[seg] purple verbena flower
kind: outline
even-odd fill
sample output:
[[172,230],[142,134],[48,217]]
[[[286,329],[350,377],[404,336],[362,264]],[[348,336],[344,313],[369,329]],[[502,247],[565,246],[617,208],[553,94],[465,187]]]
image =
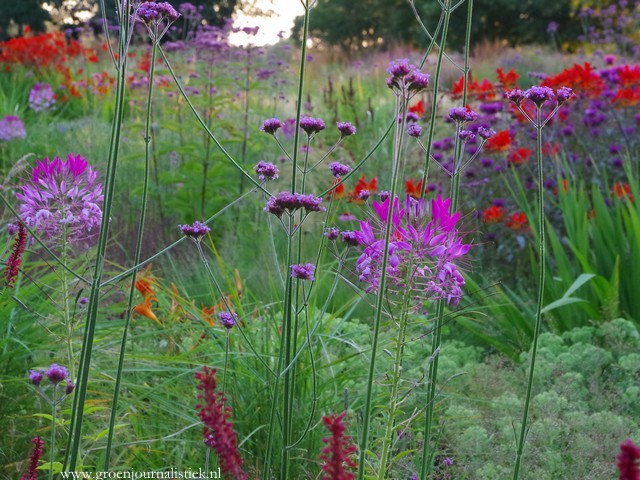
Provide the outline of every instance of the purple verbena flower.
[[45,374],[49,380],[53,385],[56,385],[62,381],[68,378],[69,373],[67,368],[54,363],[50,365]]
[[29,374],[29,378],[32,384],[36,386],[39,386],[44,377],[44,371],[40,370],[30,370]]
[[334,241],[338,238],[340,231],[336,228],[333,227],[328,229],[327,230],[324,234],[325,237],[330,241]]
[[483,139],[487,139],[495,135],[496,133],[494,129],[483,127],[479,127],[477,130],[477,134]]
[[406,132],[409,136],[417,138],[421,136],[422,130],[421,126],[415,123],[411,123],[406,129]]
[[271,197],[267,202],[264,210],[279,217],[286,211],[290,213],[302,208],[308,213],[313,212],[325,211],[326,209],[320,205],[323,200],[321,197],[315,197],[309,193],[307,195],[283,191],[279,193],[274,197]]
[[282,127],[282,123],[279,119],[275,118],[271,118],[264,121],[260,129],[262,131],[266,133],[274,136],[278,129]]
[[459,124],[473,121],[478,119],[479,115],[468,107],[454,107],[450,109],[448,116],[450,119]]
[[352,231],[342,231],[341,234],[343,242],[349,246],[355,246],[359,245],[358,238],[356,232]]
[[314,275],[315,271],[315,265],[312,263],[307,263],[305,264],[295,264],[291,265],[291,278],[294,278],[302,280],[307,280],[314,281],[315,279]]
[[356,132],[356,127],[354,126],[349,122],[337,122],[337,127],[342,137],[350,136],[355,134]]
[[48,239],[64,238],[68,242],[75,243],[87,240],[97,235],[102,219],[102,211],[99,205],[103,202],[102,184],[97,181],[97,174],[83,156],[70,154],[64,163],[58,156],[51,161],[47,158],[38,161],[32,172],[31,181],[22,186],[22,192],[15,195],[21,202],[20,215],[25,224]]
[[219,313],[219,318],[220,322],[225,328],[230,329],[236,324],[238,319],[238,315],[235,313],[231,313],[224,311]]
[[254,167],[255,172],[257,173],[260,180],[273,180],[279,178],[279,170],[277,166],[270,162],[260,161]]
[[184,224],[186,225],[178,225],[178,227],[184,236],[188,237],[196,241],[201,240],[206,234],[210,232],[210,228],[203,223],[199,221],[195,221],[192,225]]
[[309,116],[303,116],[300,120],[299,126],[303,130],[310,136],[319,132],[325,129],[326,127],[325,123],[322,119],[318,118],[314,118]]
[[466,129],[463,129],[459,131],[458,135],[461,140],[465,143],[469,142],[473,142],[476,138],[475,134],[471,131]]
[[66,395],[70,395],[73,391],[75,389],[75,385],[74,382],[67,378],[66,381],[65,389],[65,393]]
[[333,162],[329,164],[329,168],[331,172],[334,177],[339,178],[343,175],[347,174],[351,171],[351,167],[350,167],[339,162]]
[[556,98],[554,91],[550,87],[532,86],[524,92],[526,98],[530,100],[539,107],[543,105],[546,102],[552,100]]
[[517,105],[518,105],[526,98],[525,93],[523,90],[519,89],[514,89],[510,91],[505,93],[505,97],[509,100],[513,102]]
[[568,100],[576,96],[575,95],[575,94],[571,88],[567,87],[561,87],[556,90],[556,97],[558,104],[562,104]]
[[0,120],[0,141],[9,141],[16,138],[26,138],[26,133],[24,124],[20,118],[16,116],[8,115],[10,116],[6,116]]

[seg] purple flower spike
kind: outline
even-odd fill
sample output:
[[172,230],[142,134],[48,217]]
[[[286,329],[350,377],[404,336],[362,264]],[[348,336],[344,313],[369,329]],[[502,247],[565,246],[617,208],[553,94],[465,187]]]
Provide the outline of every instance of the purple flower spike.
[[355,134],[356,132],[356,127],[354,126],[349,122],[337,122],[337,127],[342,137],[350,136]]
[[41,370],[30,370],[29,374],[29,378],[32,384],[36,386],[39,386],[44,376],[44,372]]
[[70,375],[67,368],[54,363],[54,364],[50,365],[49,369],[45,373],[50,382],[55,385],[66,379]]
[[542,106],[547,101],[555,99],[555,93],[551,88],[547,87],[533,86],[524,92],[526,98],[530,100],[538,106]]
[[406,132],[409,136],[417,138],[420,137],[421,133],[422,133],[422,129],[420,125],[413,123],[414,124],[410,124],[406,129]]
[[312,263],[307,263],[305,264],[297,264],[291,265],[291,278],[294,278],[302,280],[307,280],[314,281],[315,279],[314,275],[315,271],[315,265]]
[[325,122],[322,119],[305,116],[300,119],[300,128],[306,132],[310,136],[323,130],[326,128]]
[[183,235],[197,241],[201,240],[203,236],[210,232],[210,228],[203,223],[199,221],[195,221],[192,225],[177,225]]
[[238,319],[238,315],[235,313],[224,312],[220,312],[219,314],[219,318],[220,322],[225,328],[230,329],[236,324]]
[[333,162],[329,164],[329,168],[331,172],[334,177],[339,178],[343,175],[347,174],[351,171],[351,167],[348,166],[338,162]]
[[255,166],[254,169],[257,174],[260,180],[273,180],[278,178],[279,170],[277,166],[270,162],[259,161]]
[[271,118],[264,121],[260,129],[262,131],[266,133],[274,136],[278,129],[282,127],[282,123],[279,119],[275,118]]

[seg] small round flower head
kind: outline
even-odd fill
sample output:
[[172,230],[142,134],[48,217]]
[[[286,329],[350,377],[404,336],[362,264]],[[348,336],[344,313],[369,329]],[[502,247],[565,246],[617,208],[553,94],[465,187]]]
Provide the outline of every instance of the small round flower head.
[[474,141],[476,137],[474,133],[472,131],[465,129],[461,130],[460,130],[458,135],[461,140],[465,143]]
[[329,164],[329,168],[331,172],[334,177],[339,178],[343,175],[347,174],[351,171],[351,167],[350,167],[339,162],[333,162]]
[[568,87],[561,87],[556,90],[556,97],[558,104],[562,104],[568,100],[574,97],[575,95],[572,89]]
[[67,368],[54,363],[48,369],[45,374],[51,383],[55,385],[66,379],[70,375]]
[[88,298],[83,296],[78,299],[77,303],[82,307],[86,306],[89,302],[89,300]]
[[221,312],[219,314],[219,318],[220,322],[225,328],[230,329],[235,325],[238,319],[237,313]]
[[421,126],[415,123],[411,123],[406,129],[406,132],[409,136],[417,138],[421,136],[422,130]]
[[18,225],[15,223],[11,223],[7,224],[7,233],[10,235],[8,236],[13,236],[17,234],[18,232]]
[[156,9],[158,13],[161,17],[167,18],[170,22],[174,22],[178,19],[180,15],[173,7],[170,3],[166,2],[161,2],[156,4]]
[[55,104],[56,96],[52,89],[50,84],[44,83],[36,83],[29,93],[29,107],[36,113],[49,109]]
[[65,393],[66,395],[70,395],[73,391],[75,388],[75,386],[74,382],[69,379],[66,379],[66,384]]
[[525,97],[526,99],[525,92],[520,89],[513,89],[512,91],[506,92],[505,97],[509,100],[517,104],[518,105],[519,105]]
[[342,137],[350,136],[355,134],[356,132],[356,127],[354,126],[349,122],[337,122],[337,127]]
[[383,202],[390,197],[390,192],[388,191],[381,191],[380,193],[379,191],[378,198],[379,198],[381,202]]
[[427,88],[429,81],[430,75],[415,70],[405,77],[405,82],[407,85],[409,90],[413,92],[418,92],[423,90]]
[[356,232],[352,231],[343,231],[345,232],[341,232],[341,234],[343,242],[349,246],[355,246],[359,245],[358,238]]
[[[416,122],[419,121],[419,117],[420,118],[416,113],[412,112],[408,112],[405,117],[405,121],[408,123]],[[401,118],[401,117],[398,118],[400,124]]]
[[265,120],[260,128],[260,130],[266,133],[274,136],[278,129],[282,127],[282,122],[277,118],[273,118]]
[[325,211],[326,209],[320,205],[323,200],[321,197],[315,197],[310,194],[300,194],[283,191],[268,200],[265,206],[264,210],[279,217],[286,211],[292,212],[303,207],[307,213]]
[[478,128],[477,133],[481,138],[486,140],[487,139],[495,135],[496,133],[494,129],[483,127],[482,126]]
[[273,180],[278,178],[279,170],[277,166],[270,162],[259,161],[255,166],[254,169],[257,174],[260,180]]
[[32,384],[36,386],[39,386],[44,376],[44,372],[41,370],[30,370],[29,374],[29,378]]
[[468,107],[454,107],[450,109],[448,116],[450,119],[458,123],[470,122],[478,119],[479,115]]
[[310,136],[323,130],[326,128],[325,122],[319,118],[315,118],[307,116],[303,116],[300,120],[300,128],[306,132]]
[[405,58],[406,59],[400,59],[390,62],[387,71],[393,78],[401,78],[407,76],[411,72],[417,68],[409,63],[409,59]]
[[358,195],[358,199],[365,201],[371,196],[371,192],[369,190],[365,189],[364,189],[360,191]]
[[327,239],[331,241],[335,241],[338,238],[340,231],[336,228],[331,227],[324,234]]
[[165,2],[157,3],[153,1],[146,1],[139,6],[136,12],[137,17],[144,23],[150,24],[156,21],[159,22],[166,18],[171,23],[178,19],[180,15],[169,3]]
[[291,265],[291,278],[294,278],[302,280],[307,280],[314,281],[315,279],[314,275],[315,271],[315,265],[312,263],[307,263],[305,264],[295,264]]
[[525,97],[530,100],[538,106],[542,105],[547,101],[555,99],[555,93],[551,88],[547,87],[534,86],[525,91]]
[[203,223],[199,221],[195,221],[192,225],[177,225],[183,235],[197,241],[201,240],[203,236],[210,232],[210,228]]

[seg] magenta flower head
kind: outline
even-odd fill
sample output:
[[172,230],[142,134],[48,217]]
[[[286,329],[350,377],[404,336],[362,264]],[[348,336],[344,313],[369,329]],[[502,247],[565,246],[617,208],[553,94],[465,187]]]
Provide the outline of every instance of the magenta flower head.
[[5,284],[7,288],[13,288],[16,280],[18,276],[20,267],[22,263],[22,259],[27,243],[27,232],[25,227],[21,222],[17,222],[17,232],[11,248],[11,252],[7,260],[5,270],[4,269]]
[[398,95],[409,97],[420,91],[425,89],[428,85],[429,79],[429,75],[419,71],[417,67],[409,63],[409,59],[400,59],[391,62],[387,70],[390,75],[386,80],[387,86],[391,89]]
[[271,197],[267,202],[264,209],[267,212],[280,217],[287,211],[290,214],[299,209],[304,209],[307,213],[324,211],[327,209],[319,204],[324,200],[320,197],[315,197],[310,194],[301,194],[284,191],[279,193],[275,197]]
[[26,133],[24,124],[20,118],[16,116],[9,115],[4,117],[5,118],[0,119],[0,141],[9,141],[16,138],[26,138]]
[[37,436],[31,440],[34,446],[31,454],[28,468],[27,473],[20,480],[37,480],[39,471],[38,466],[40,460],[43,454],[44,442],[41,437]]
[[30,91],[28,99],[29,106],[35,113],[50,109],[55,104],[56,96],[52,89],[51,85],[46,83],[36,83]]
[[510,91],[505,93],[505,97],[509,100],[513,102],[517,105],[519,105],[526,97],[525,93],[523,90],[519,89],[514,89]]
[[459,124],[470,122],[478,119],[479,115],[468,107],[454,107],[449,110],[448,118]]
[[355,246],[359,245],[357,233],[353,231],[344,231],[342,232],[341,233],[342,239],[345,244],[349,246]]
[[20,215],[25,224],[47,239],[58,239],[62,238],[71,243],[78,243],[89,240],[98,234],[102,218],[102,211],[99,205],[103,202],[102,184],[97,181],[97,174],[85,158],[79,155],[69,154],[66,162],[57,157],[50,161],[47,157],[38,161],[32,172],[31,181],[22,186],[22,193],[16,194],[16,198],[21,199]]
[[300,120],[300,128],[306,132],[310,136],[319,132],[326,128],[325,122],[319,118],[315,118],[307,116],[303,116]]
[[75,388],[75,384],[70,379],[66,379],[65,393],[66,395],[70,395],[73,391]]
[[278,129],[283,126],[282,122],[276,118],[272,118],[270,119],[264,120],[262,125],[260,128],[261,131],[274,136]]
[[335,241],[338,237],[340,232],[337,228],[331,227],[324,233],[324,236],[330,241]]
[[417,138],[421,136],[422,130],[421,126],[415,123],[411,123],[406,129],[406,132],[409,136]]
[[477,133],[481,138],[485,140],[495,135],[496,133],[494,129],[483,127],[482,126],[478,128]]
[[556,90],[556,98],[559,105],[563,104],[564,103],[575,96],[575,94],[571,88],[567,87],[561,87]]
[[30,370],[29,374],[29,378],[32,384],[36,386],[39,386],[42,381],[44,377],[44,371],[40,370]]
[[315,265],[312,263],[307,263],[305,264],[297,264],[291,265],[291,278],[294,278],[302,280],[307,280],[314,281],[315,279],[314,275],[315,271]]
[[355,134],[356,132],[356,127],[354,126],[349,122],[337,122],[337,127],[342,137],[350,136]]
[[348,166],[338,162],[333,162],[329,164],[329,168],[331,172],[334,177],[339,178],[344,175],[348,174],[351,170],[351,167]]
[[259,180],[276,180],[279,176],[279,170],[277,166],[270,162],[260,161],[254,166],[254,170],[258,175]]
[[54,363],[49,367],[45,373],[50,382],[54,385],[56,385],[62,381],[68,378],[69,373],[67,368]]
[[188,237],[197,242],[201,240],[206,234],[210,232],[210,228],[203,223],[199,221],[195,221],[192,225],[178,225],[178,227],[184,236]]
[[220,322],[225,328],[230,329],[237,323],[238,317],[236,313],[231,313],[224,311],[219,313],[219,318]]
[[619,472],[619,480],[640,480],[640,448],[629,439],[628,439],[620,445],[620,452],[617,457],[617,465]]
[[539,107],[541,107],[545,102],[556,99],[554,91],[549,87],[533,86],[524,92],[525,97],[531,101]]

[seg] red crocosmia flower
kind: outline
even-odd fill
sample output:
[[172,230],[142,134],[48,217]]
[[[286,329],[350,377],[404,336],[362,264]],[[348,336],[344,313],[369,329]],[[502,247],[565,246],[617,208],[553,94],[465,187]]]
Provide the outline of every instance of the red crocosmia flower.
[[405,181],[406,190],[406,194],[416,199],[419,199],[422,193],[422,180],[420,180],[415,184],[413,179]]
[[581,95],[590,98],[599,97],[605,86],[605,82],[601,77],[593,68],[588,62],[581,66],[577,64],[570,68],[566,69],[554,76],[550,76],[541,83],[541,86],[545,86],[553,88],[568,87],[572,89],[577,95]]
[[620,199],[628,198],[633,204],[634,198],[631,192],[631,188],[628,183],[616,182],[613,186],[611,190],[614,196]]
[[557,143],[551,144],[550,142],[546,142],[543,146],[542,148],[542,152],[544,155],[553,156],[557,155],[559,153],[561,146],[560,144],[556,142]]
[[[476,97],[479,100],[487,100],[495,98],[495,94],[496,94],[494,86],[491,82],[485,79],[480,83],[469,73],[469,82],[467,90],[468,95]],[[464,85],[464,76],[461,76],[452,86],[452,94],[453,98],[458,98],[462,96]]]
[[511,133],[507,130],[503,130],[498,132],[487,140],[484,147],[486,152],[500,152],[507,151],[511,149],[512,141]]
[[510,90],[518,86],[517,82],[520,76],[512,67],[506,74],[501,67],[496,70],[496,71],[499,82],[504,90]]
[[640,102],[640,88],[624,88],[617,91],[615,96],[611,99],[611,103],[620,108],[632,107],[638,105]]
[[373,177],[368,183],[363,174],[358,180],[353,190],[347,194],[349,202],[358,203],[363,203],[363,201],[360,197],[361,192],[367,191],[371,194],[377,192],[377,177]]
[[618,68],[617,71],[617,81],[618,85],[624,88],[635,87],[640,86],[640,65],[628,66],[630,65],[625,65]]
[[496,223],[502,220],[505,214],[505,211],[503,207],[495,205],[493,205],[483,211],[482,215],[482,219],[483,223],[492,224]]
[[418,117],[422,117],[426,113],[423,100],[420,100],[415,104],[409,107],[409,112],[416,114]]
[[[344,196],[345,188],[344,183],[341,183],[338,185],[329,192],[329,198],[333,197],[335,199],[342,199]],[[336,178],[335,178],[333,182],[334,185],[339,182],[340,182],[340,179]]]
[[524,147],[512,150],[508,157],[508,161],[510,165],[520,165],[526,163],[531,156],[533,151]]
[[528,230],[527,219],[525,214],[521,212],[516,212],[511,215],[507,221],[506,224],[507,227],[515,231],[523,231]]

